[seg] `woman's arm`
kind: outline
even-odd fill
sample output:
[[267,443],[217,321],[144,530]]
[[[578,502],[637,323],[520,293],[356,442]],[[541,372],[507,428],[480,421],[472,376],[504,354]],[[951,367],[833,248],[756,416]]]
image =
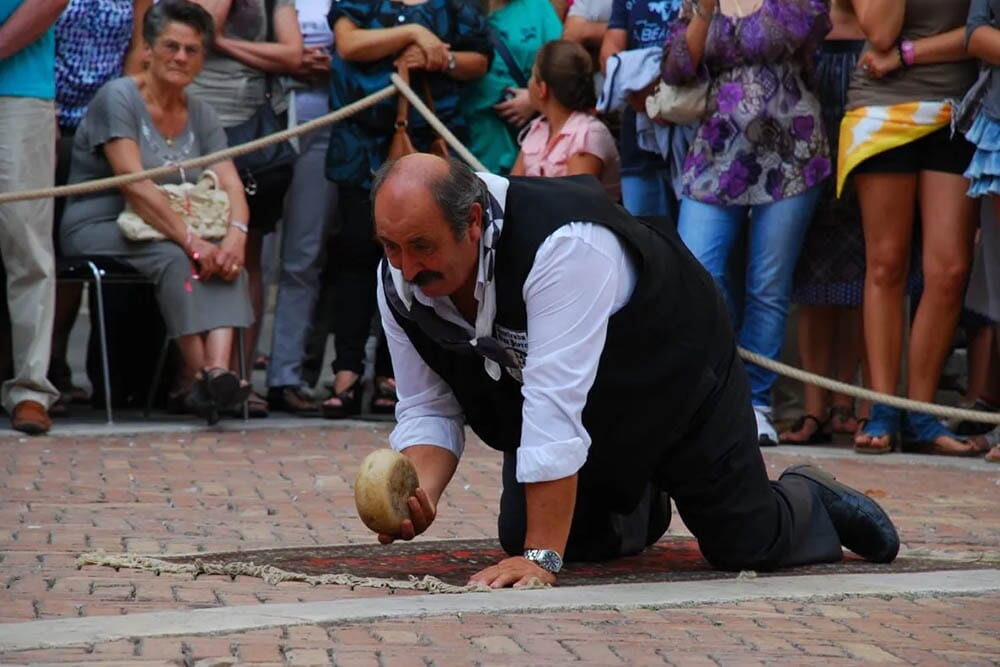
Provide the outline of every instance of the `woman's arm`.
[[[182,219],[171,208],[167,198],[150,179],[147,179],[121,186],[122,195],[142,220],[188,251],[188,228]],[[115,175],[129,174],[143,171],[139,146],[134,140],[126,138],[117,138],[109,141],[103,145],[104,153]]]
[[1000,30],[996,29],[991,26],[979,26],[971,35],[968,41],[968,55],[978,58],[994,66],[1000,65]]
[[[256,42],[232,38],[224,36],[218,26],[214,46],[215,50],[250,67],[264,72],[281,73],[296,71],[301,64],[303,48],[303,40],[294,6],[283,6],[275,10],[273,19],[275,42]],[[203,4],[210,0],[197,0]]]
[[969,12],[966,30],[967,50],[969,55],[980,59],[993,65],[1000,65],[1000,31],[993,27],[991,14],[988,0],[973,0]]
[[[428,60],[436,63],[435,70],[447,65],[448,46],[430,31],[422,26],[415,24],[376,29],[362,29],[347,17],[339,17],[334,25],[335,45],[338,53],[344,60],[358,62],[371,62],[394,56],[411,44],[416,44],[427,54]],[[433,69],[429,64],[428,69]]]
[[488,58],[482,54],[474,51],[465,51],[463,52],[452,52],[455,58],[456,63],[456,67],[447,73],[454,79],[460,81],[474,80],[480,78],[486,74],[489,66]]
[[[913,41],[914,52],[913,66],[920,65],[961,61],[969,58],[965,45],[965,28],[957,28],[950,31],[929,37]],[[886,51],[866,51],[859,60],[859,65],[872,78],[879,79],[904,66],[898,49],[895,45]]]
[[893,48],[901,33],[905,11],[905,0],[851,0],[851,5],[861,27],[872,46],[875,50],[885,52]]
[[220,244],[217,259],[220,266],[221,276],[227,280],[232,280],[238,277],[245,263],[245,251],[247,232],[243,230],[249,223],[249,211],[242,182],[232,161],[228,160],[214,164],[210,167],[219,179],[219,186],[227,195],[230,205],[229,229]]
[[602,159],[591,153],[580,152],[573,155],[567,160],[567,176],[587,174],[599,177],[602,172],[604,163]]
[[514,164],[511,169],[510,174],[512,176],[525,176],[524,157],[523,152],[519,152]]
[[957,28],[947,32],[914,41],[914,65],[925,64],[953,62],[965,60],[969,58],[965,42],[965,28]]
[[685,31],[684,42],[690,55],[690,62],[693,69],[697,70],[703,58],[709,29],[716,4],[715,0],[703,0],[696,3],[699,8],[697,12],[692,11],[691,19]]
[[[216,247],[191,233],[184,221],[173,211],[164,193],[157,189],[152,180],[147,179],[121,186],[122,194],[136,213],[144,222],[165,235],[167,239],[179,245],[192,259],[197,255],[201,270],[201,277],[206,278],[218,272],[218,268],[215,261]],[[136,173],[143,170],[139,146],[133,139],[123,138],[114,138],[103,145],[103,151],[115,175]]]
[[615,28],[609,28],[605,33],[601,43],[599,59],[601,70],[606,73],[606,62],[612,56],[626,49],[627,46],[628,34],[625,29]]
[[134,0],[133,7],[133,31],[130,46],[124,61],[124,74],[129,75],[141,73],[143,70],[143,63],[142,58],[144,38],[142,34],[143,20],[146,12],[152,5],[152,0]]

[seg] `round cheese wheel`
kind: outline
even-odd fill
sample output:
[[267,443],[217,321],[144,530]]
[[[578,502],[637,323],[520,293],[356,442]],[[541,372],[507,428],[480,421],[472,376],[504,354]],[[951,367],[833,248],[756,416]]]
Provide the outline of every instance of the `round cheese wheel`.
[[362,462],[355,481],[355,499],[358,515],[366,526],[377,533],[395,536],[399,534],[402,521],[409,518],[408,500],[414,493],[419,484],[415,468],[409,458],[391,449],[380,449],[370,453]]

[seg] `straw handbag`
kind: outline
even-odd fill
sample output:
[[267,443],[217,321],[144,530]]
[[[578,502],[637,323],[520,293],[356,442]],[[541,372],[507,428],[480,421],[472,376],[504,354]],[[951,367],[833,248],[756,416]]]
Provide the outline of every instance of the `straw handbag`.
[[[172,210],[182,218],[194,234],[204,239],[214,240],[223,238],[229,229],[230,205],[227,193],[220,189],[217,175],[212,170],[204,170],[197,183],[189,183],[158,185],[157,188],[167,196]],[[123,236],[130,241],[153,241],[166,240],[165,236],[158,230],[149,225],[126,203],[124,210],[118,215],[117,222]]]

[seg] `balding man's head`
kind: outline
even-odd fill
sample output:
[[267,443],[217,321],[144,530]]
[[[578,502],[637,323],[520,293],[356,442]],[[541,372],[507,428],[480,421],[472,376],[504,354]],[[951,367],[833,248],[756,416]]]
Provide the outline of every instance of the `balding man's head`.
[[412,206],[415,198],[429,194],[436,203],[456,238],[461,239],[465,234],[470,223],[473,204],[479,203],[481,210],[485,210],[488,200],[488,191],[484,183],[462,162],[453,158],[446,159],[426,153],[415,153],[383,164],[373,177],[371,195],[374,211],[376,202],[380,200],[391,209],[401,206]]
[[462,163],[425,154],[414,154],[384,165],[374,176],[372,190],[372,210],[376,236],[383,247],[390,264],[400,270],[404,279],[414,284],[430,297],[450,296],[474,287],[479,254],[483,215],[489,194],[484,183]]

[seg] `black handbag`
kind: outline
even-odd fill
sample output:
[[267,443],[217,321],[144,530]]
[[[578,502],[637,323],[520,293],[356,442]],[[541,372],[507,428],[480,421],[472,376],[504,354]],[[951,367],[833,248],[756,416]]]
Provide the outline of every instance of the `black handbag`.
[[[298,156],[290,142],[285,140],[235,158],[234,163],[243,181],[246,194],[251,198],[259,193],[270,198],[281,198],[291,181],[293,166]],[[249,119],[237,125],[225,128],[229,145],[234,146],[258,139],[286,129],[286,125],[274,110],[271,103],[273,79],[271,74],[266,75],[265,100]],[[275,0],[264,0],[267,25],[267,42],[274,40],[273,15]]]

